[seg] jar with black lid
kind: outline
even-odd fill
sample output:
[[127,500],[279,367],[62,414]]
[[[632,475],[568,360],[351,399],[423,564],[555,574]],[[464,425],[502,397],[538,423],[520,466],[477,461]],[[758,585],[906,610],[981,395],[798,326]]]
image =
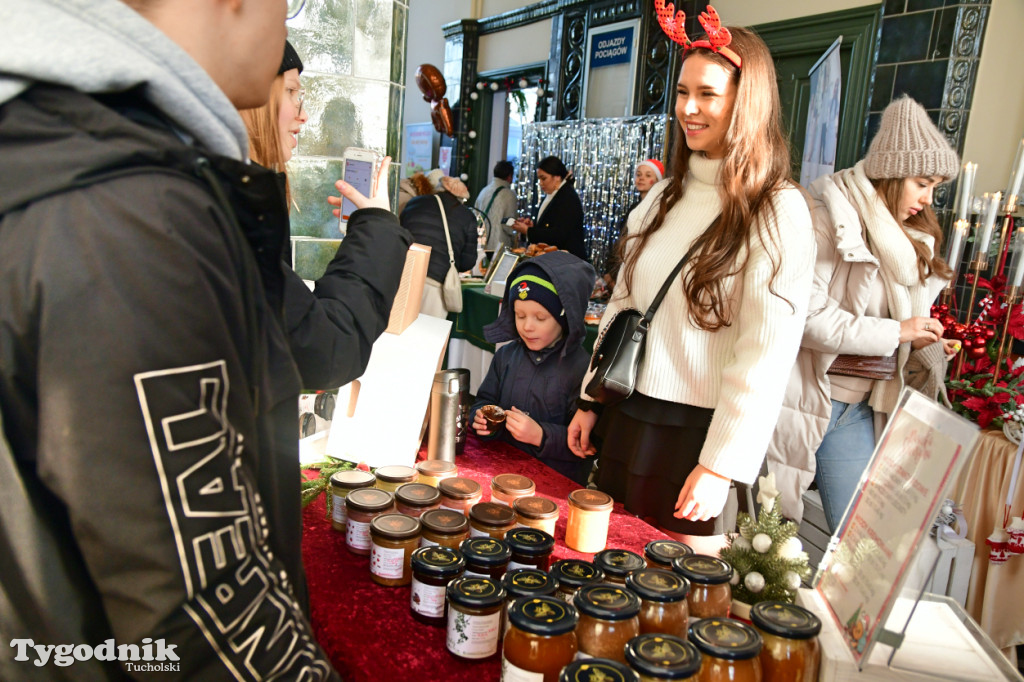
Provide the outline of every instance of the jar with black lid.
[[673,572],[656,569],[645,569],[633,572],[626,580],[626,586],[641,599],[641,608],[639,616],[641,634],[658,633],[671,635],[686,639],[689,622],[689,614],[687,600],[689,589],[689,582],[683,577]]
[[479,660],[495,655],[499,649],[505,593],[499,581],[486,578],[464,576],[451,581],[446,589],[448,606],[446,646],[449,652],[460,659]]
[[504,539],[506,532],[515,526],[515,513],[510,507],[492,502],[483,502],[475,504],[469,511],[470,529],[470,537],[490,537],[498,539]]
[[625,654],[627,663],[640,675],[640,682],[657,682],[661,680],[693,680],[701,666],[701,655],[694,645],[678,637],[661,634],[643,634],[633,639],[626,645]]
[[604,577],[604,572],[589,561],[574,559],[565,559],[554,562],[549,572],[558,584],[558,595],[564,600],[571,603],[578,589],[582,586],[603,581]]
[[331,519],[332,529],[343,532],[346,530],[347,516],[347,509],[345,501],[348,495],[352,490],[370,487],[374,485],[376,479],[372,473],[356,469],[335,472],[330,479],[332,491],[331,502],[332,502]]
[[555,542],[552,536],[543,531],[522,527],[509,530],[505,535],[505,540],[510,545],[511,555],[509,569],[518,568],[533,568],[543,571],[547,570]]
[[691,585],[688,597],[690,619],[715,618],[727,618],[730,613],[732,598],[730,582],[733,571],[732,567],[722,559],[706,555],[695,554],[679,557],[673,561],[673,570],[689,580]]
[[439,481],[437,487],[442,496],[440,508],[460,512],[468,517],[470,509],[482,499],[482,489],[479,483],[469,478],[463,477],[453,477]]
[[640,682],[637,674],[625,664],[613,660],[596,658],[577,660],[564,667],[559,675],[558,682],[593,682],[597,680],[604,682]]
[[673,560],[679,557],[694,554],[693,550],[687,544],[674,540],[655,540],[647,543],[644,550],[644,556],[647,561],[649,567],[667,570],[672,570],[672,564]]
[[376,487],[393,493],[403,484],[414,482],[417,476],[417,471],[413,467],[401,465],[390,465],[377,468],[374,472],[376,479]]
[[465,566],[465,562],[458,550],[445,547],[434,546],[420,548],[414,551],[411,558],[412,580],[410,606],[413,618],[428,625],[444,625],[446,616],[446,588],[450,581],[462,576]]
[[577,634],[580,657],[606,658],[625,662],[624,648],[629,641],[640,634],[638,616],[640,608],[640,600],[634,593],[622,586],[610,583],[597,583],[581,587],[573,599],[573,604],[580,613]]
[[380,514],[372,520],[370,525],[371,543],[370,569],[372,580],[384,587],[409,585],[412,579],[410,565],[411,555],[419,546],[420,523],[417,518],[398,513]]
[[370,534],[370,523],[378,515],[394,511],[394,495],[390,492],[375,488],[361,488],[350,492],[346,498],[347,515],[346,534],[346,545],[351,552],[360,555],[370,555],[372,544]]
[[575,632],[578,616],[574,607],[557,598],[542,596],[518,598],[513,604],[509,612],[510,625],[504,637],[502,656],[502,680],[506,682],[525,680],[540,682],[557,682],[561,669],[573,661],[577,652],[577,640]]
[[758,657],[762,646],[762,638],[754,628],[739,621],[727,618],[709,618],[696,621],[690,626],[689,639],[702,654],[702,666],[697,678],[700,682],[763,682],[762,668]]
[[[511,607],[515,600],[524,597],[552,596],[556,593],[557,584],[555,580],[545,572],[530,568],[509,569],[501,580],[507,596],[507,607]],[[509,624],[506,618],[506,632]]]
[[631,551],[622,549],[606,549],[595,554],[593,563],[605,572],[605,581],[625,585],[626,577],[634,571],[646,568],[646,561],[639,555]]
[[767,601],[755,604],[750,611],[750,619],[763,638],[763,646],[759,655],[765,682],[813,682],[817,680],[820,661],[820,649],[818,639],[822,624],[818,617],[806,609],[796,605],[777,601]]
[[396,492],[396,508],[400,513],[419,518],[427,511],[438,508],[440,503],[440,494],[435,487],[420,483],[408,483],[399,487]]
[[466,539],[460,546],[460,550],[466,562],[466,576],[486,577],[496,580],[500,580],[507,570],[508,563],[511,553],[508,545],[505,541],[488,537]]
[[435,509],[423,513],[420,519],[422,527],[421,534],[421,547],[437,545],[458,549],[463,541],[469,537],[469,521],[464,515],[456,511],[441,509]]

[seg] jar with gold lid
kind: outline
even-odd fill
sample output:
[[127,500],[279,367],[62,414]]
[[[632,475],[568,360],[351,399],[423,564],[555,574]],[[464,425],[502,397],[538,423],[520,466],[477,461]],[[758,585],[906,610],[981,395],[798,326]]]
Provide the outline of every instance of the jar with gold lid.
[[522,497],[515,500],[512,505],[517,517],[517,525],[541,530],[553,536],[555,535],[555,528],[560,514],[558,505],[551,500],[541,497]]
[[626,665],[614,660],[595,658],[588,658],[575,661],[563,668],[557,682],[594,682],[598,680],[602,682],[640,682],[637,674]]
[[531,479],[523,475],[511,473],[505,473],[493,477],[491,481],[491,501],[500,504],[510,507],[517,499],[534,495],[536,487]]
[[499,581],[505,574],[510,556],[510,549],[507,543],[503,540],[486,537],[479,537],[466,539],[460,546],[460,550],[466,562],[466,576],[487,577]]
[[457,467],[454,463],[441,460],[424,460],[416,464],[417,477],[416,482],[436,487],[441,480],[457,476]]
[[361,488],[350,492],[346,498],[347,515],[346,536],[346,545],[352,553],[360,555],[369,555],[371,551],[370,523],[378,515],[394,511],[394,497],[392,493],[376,488]]
[[465,562],[458,550],[439,546],[421,547],[414,551],[411,558],[412,580],[411,584],[410,607],[413,618],[428,625],[444,625],[446,621],[446,589],[449,582],[462,576],[465,568]]
[[820,659],[820,649],[817,637],[821,630],[822,624],[819,618],[808,610],[797,605],[776,601],[768,601],[755,604],[751,609],[750,618],[763,640],[763,646],[759,655],[765,682],[815,682],[818,678]]
[[500,504],[489,502],[479,502],[469,510],[470,530],[470,537],[492,537],[498,539],[504,539],[506,532],[515,526],[515,515],[511,508]]
[[687,600],[689,589],[689,582],[683,577],[671,571],[656,569],[643,569],[632,573],[626,580],[626,586],[641,599],[641,608],[639,616],[641,633],[658,633],[676,636],[685,640],[689,624],[689,614]]
[[461,513],[456,511],[441,509],[436,509],[424,512],[420,518],[422,528],[420,543],[422,547],[437,545],[448,547],[458,550],[462,542],[469,537],[469,520]]
[[701,655],[694,645],[679,637],[661,634],[643,634],[631,640],[626,646],[625,655],[627,663],[639,674],[640,682],[658,682],[662,680],[694,680],[701,666]]
[[730,565],[722,559],[706,555],[693,554],[679,557],[673,561],[673,570],[687,579],[690,583],[690,591],[687,597],[690,619],[716,618],[727,618],[730,613],[732,598],[730,581],[733,571]]
[[646,568],[646,561],[639,555],[631,551],[622,549],[607,549],[596,553],[593,560],[595,565],[603,570],[605,574],[605,581],[624,585],[628,575],[634,571]]
[[502,655],[502,681],[509,682],[520,680],[529,680],[537,682],[556,682],[563,667],[573,661],[577,652],[577,640],[575,632],[578,616],[574,607],[559,599],[547,596],[518,598],[513,604],[509,612],[510,625],[504,637]]
[[605,658],[625,662],[624,646],[633,638],[640,634],[638,616],[640,608],[640,599],[625,587],[609,583],[597,583],[581,587],[573,599],[573,604],[580,613],[577,634],[580,657],[592,657]]
[[419,518],[425,512],[439,507],[440,501],[440,494],[436,488],[422,483],[408,483],[399,487],[395,494],[397,512]]
[[449,652],[460,659],[477,660],[488,658],[498,653],[500,640],[505,593],[499,581],[486,578],[465,576],[451,581],[447,587],[448,611],[446,645]]
[[376,479],[372,473],[356,469],[335,472],[330,479],[332,494],[332,509],[331,524],[333,529],[342,532],[346,531],[347,511],[345,500],[348,494],[353,490],[373,486]]
[[460,512],[468,517],[470,509],[482,499],[482,489],[479,483],[471,479],[463,477],[453,477],[442,480],[438,483],[438,489],[441,494],[441,501],[440,508]]
[[655,540],[647,543],[644,550],[644,556],[649,567],[672,571],[672,561],[679,557],[694,554],[693,550],[687,544],[673,540]]
[[419,547],[420,523],[417,518],[398,513],[390,513],[377,516],[371,521],[370,528],[371,541],[370,568],[372,580],[381,586],[402,586],[410,584],[412,576],[410,567],[411,555]]
[[374,472],[376,479],[376,487],[393,493],[402,485],[416,481],[417,474],[416,470],[412,467],[401,465],[390,465],[377,468]]
[[762,639],[754,628],[739,621],[727,618],[708,618],[696,621],[691,626],[689,632],[689,641],[694,644],[702,656],[702,665],[696,679],[700,682],[763,682],[762,668],[759,659],[759,653],[762,647]]
[[613,499],[607,494],[597,490],[579,489],[570,493],[568,497],[568,515],[565,544],[570,548],[583,553],[595,553],[604,549],[606,544],[611,512],[614,504]]
[[577,559],[565,559],[554,562],[549,572],[558,584],[558,595],[564,600],[571,603],[578,589],[586,585],[603,581],[605,573],[591,562]]
[[509,568],[533,568],[544,571],[548,570],[550,559],[555,543],[554,538],[545,532],[531,528],[514,528],[506,532],[505,539],[510,546],[511,554]]

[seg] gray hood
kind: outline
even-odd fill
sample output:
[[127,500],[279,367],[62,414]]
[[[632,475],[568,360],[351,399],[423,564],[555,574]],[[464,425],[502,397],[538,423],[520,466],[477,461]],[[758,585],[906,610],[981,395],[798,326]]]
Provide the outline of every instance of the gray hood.
[[208,151],[239,160],[246,160],[248,147],[246,130],[237,110],[204,70],[185,52],[152,24],[119,0],[0,0],[0,24],[3,34],[0,44],[0,105],[16,97],[36,82],[57,84],[90,94],[117,92],[140,86],[145,97],[178,127],[179,131],[193,138]]

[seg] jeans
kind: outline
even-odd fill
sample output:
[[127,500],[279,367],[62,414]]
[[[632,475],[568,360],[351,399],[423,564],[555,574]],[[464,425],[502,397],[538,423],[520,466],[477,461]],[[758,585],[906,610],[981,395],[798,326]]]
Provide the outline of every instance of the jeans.
[[873,411],[866,401],[852,404],[831,400],[832,408],[830,421],[823,440],[816,452],[816,468],[815,481],[818,487],[826,520],[830,532],[834,534],[843,517],[850,502],[859,487],[860,479],[872,456],[875,444]]

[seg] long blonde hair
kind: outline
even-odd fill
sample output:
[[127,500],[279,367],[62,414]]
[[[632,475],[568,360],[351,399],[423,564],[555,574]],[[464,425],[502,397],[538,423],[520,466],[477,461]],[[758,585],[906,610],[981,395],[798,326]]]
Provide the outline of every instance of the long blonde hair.
[[[283,157],[280,132],[278,120],[281,102],[284,95],[284,75],[277,75],[272,83],[268,102],[260,107],[238,110],[248,130],[249,144],[249,156],[252,161],[276,172],[286,173],[285,161]],[[290,192],[286,176],[286,196],[290,205]]]

